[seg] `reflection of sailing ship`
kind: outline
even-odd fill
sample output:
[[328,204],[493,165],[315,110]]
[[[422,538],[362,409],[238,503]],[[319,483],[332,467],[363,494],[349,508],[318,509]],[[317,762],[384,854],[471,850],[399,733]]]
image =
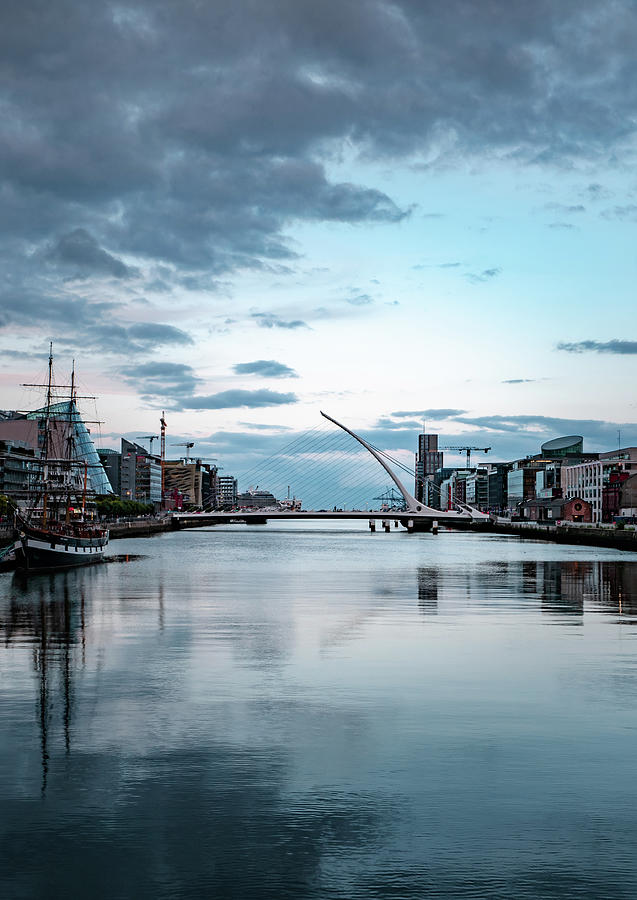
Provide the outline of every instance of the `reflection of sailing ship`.
[[[72,371],[69,399],[64,403],[53,404],[53,356],[50,348],[48,367],[46,405],[42,411],[42,452],[34,486],[35,496],[27,508],[16,513],[16,524],[19,530],[19,539],[15,545],[16,566],[23,570],[62,569],[100,561],[109,540],[109,532],[94,520],[94,512],[87,500],[88,462],[77,459],[75,427],[79,419],[76,403],[75,375]],[[59,458],[55,458],[53,427],[62,423],[64,452]],[[60,406],[64,410],[60,419]]]
[[39,581],[37,592],[16,575],[13,581],[13,596],[0,607],[0,638],[6,646],[29,643],[33,646],[33,666],[38,678],[37,716],[40,734],[40,748],[42,772],[42,792],[46,792],[50,754],[49,743],[56,697],[61,695],[62,703],[61,721],[65,753],[70,754],[73,702],[74,647],[84,646],[85,596],[80,590],[79,603],[73,602],[71,594],[72,584],[69,580],[73,575],[64,573],[49,582],[47,591],[44,581]]

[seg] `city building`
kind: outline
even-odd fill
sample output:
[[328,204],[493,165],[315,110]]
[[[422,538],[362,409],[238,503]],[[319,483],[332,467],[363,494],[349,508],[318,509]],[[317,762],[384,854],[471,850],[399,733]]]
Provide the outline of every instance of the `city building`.
[[41,468],[36,462],[35,452],[32,448],[24,446],[23,442],[0,440],[0,493],[17,500],[27,496],[33,486],[34,478]]
[[99,448],[97,452],[105,471],[111,486],[112,492],[119,496],[121,492],[121,453],[113,449],[107,448]]
[[465,496],[467,504],[479,510],[485,511],[488,506],[488,469],[480,467],[471,472],[465,480]]
[[507,507],[508,489],[508,473],[510,466],[508,463],[489,463],[487,494],[487,509],[497,515],[503,515]]
[[603,520],[603,489],[610,484],[611,475],[625,473],[630,474],[637,473],[637,447],[629,447],[597,454],[598,458],[572,465],[563,465],[561,477],[563,496],[568,497],[578,496],[591,503],[592,509],[592,521],[597,524]]
[[216,483],[216,498],[215,507],[218,509],[232,509],[237,507],[237,500],[238,486],[237,479],[230,475],[217,476]]
[[578,497],[568,498],[555,497],[553,498],[536,498],[526,501],[523,505],[524,517],[532,521],[552,523],[559,521],[592,522],[592,507],[590,503]]
[[558,463],[548,463],[546,467],[536,472],[535,491],[536,498],[543,499],[550,499],[562,496],[561,479],[561,472],[562,466]]
[[166,460],[164,464],[164,483],[165,493],[170,493],[176,491],[180,492],[184,504],[199,508],[215,506],[217,467],[204,463],[199,460],[182,460]]
[[541,445],[541,455],[546,458],[555,459],[566,458],[570,456],[581,456],[583,453],[583,437],[578,435],[570,435],[553,439]]
[[507,474],[507,508],[510,516],[519,516],[523,515],[522,507],[525,502],[534,498],[537,470],[545,466],[545,462],[536,458],[529,458],[515,461]]
[[[83,420],[75,402],[69,400],[53,404],[48,408],[49,430],[49,441],[48,454],[49,458],[70,459],[77,463],[77,478],[78,486],[83,485],[84,475],[81,464],[84,464],[89,488],[96,494],[100,495],[112,493],[112,487],[100,460],[89,430]],[[0,411],[0,440],[32,449],[35,456],[39,456],[43,449],[47,415],[47,409],[41,408],[32,412],[22,413],[14,411]]]
[[451,469],[449,475],[443,479],[440,485],[439,508],[443,511],[453,509],[456,502],[467,503],[467,480],[472,474],[472,470],[460,469]]
[[438,448],[438,434],[428,434],[423,431],[418,437],[418,448],[415,460],[415,498],[429,506],[427,499],[428,491],[427,481],[432,480],[436,472],[443,467],[443,453]]
[[200,508],[202,504],[202,474],[201,463],[182,460],[165,460],[164,465],[164,486],[166,493],[176,490],[182,495],[184,504]]
[[161,482],[161,464],[159,458],[150,454],[144,447],[122,437],[121,442],[121,472],[120,495],[123,500],[132,500],[145,503],[161,504],[162,497]]
[[624,517],[637,518],[637,474],[633,474],[623,482],[620,497],[620,505],[619,514]]

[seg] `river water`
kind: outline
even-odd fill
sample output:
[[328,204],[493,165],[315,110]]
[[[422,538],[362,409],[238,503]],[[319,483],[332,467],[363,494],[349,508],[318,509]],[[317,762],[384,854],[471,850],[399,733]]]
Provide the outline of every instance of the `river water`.
[[0,577],[0,896],[8,898],[391,898],[634,898],[637,894],[637,554],[465,533],[387,534],[339,525],[228,526],[112,542],[108,564],[23,581],[8,573]]

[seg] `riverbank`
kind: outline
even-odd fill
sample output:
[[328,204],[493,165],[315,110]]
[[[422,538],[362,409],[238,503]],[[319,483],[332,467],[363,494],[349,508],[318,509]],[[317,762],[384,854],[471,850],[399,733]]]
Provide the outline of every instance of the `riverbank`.
[[108,523],[110,538],[112,540],[123,538],[140,537],[150,536],[158,533],[171,530],[170,518],[164,518],[162,519],[147,519],[133,520],[124,522]]
[[[637,530],[588,525],[579,525],[564,523],[557,525],[542,525],[530,522],[507,522],[501,521],[468,525],[468,529],[473,531],[517,536],[522,539],[526,538],[564,544],[595,546],[637,552]],[[173,525],[169,516],[161,519],[146,518],[112,523],[108,523],[111,540],[138,537],[146,537],[171,530]],[[0,548],[6,547],[16,539],[13,528],[0,528]],[[209,521],[201,521],[188,526],[199,527],[205,524],[213,524]]]
[[543,525],[532,522],[500,522],[490,522],[486,525],[478,524],[470,526],[472,530],[511,535],[515,535],[521,538],[541,540],[563,544],[595,546],[637,552],[637,530],[631,529],[618,529],[612,526],[578,525],[574,523],[562,523],[558,525]]

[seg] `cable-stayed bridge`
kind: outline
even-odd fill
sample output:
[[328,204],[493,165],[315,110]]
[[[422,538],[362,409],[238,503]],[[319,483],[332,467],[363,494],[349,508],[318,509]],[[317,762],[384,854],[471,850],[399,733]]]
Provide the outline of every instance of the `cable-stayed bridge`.
[[[275,496],[284,496],[286,491],[289,499],[269,507],[255,509],[211,510],[201,513],[174,513],[171,518],[175,527],[233,522],[260,523],[270,520],[346,520],[369,519],[371,528],[376,520],[384,521],[386,529],[391,521],[399,522],[410,531],[430,530],[436,524],[448,526],[490,521],[489,516],[463,503],[457,503],[454,510],[441,511],[423,504],[404,486],[405,475],[414,476],[413,470],[397,457],[382,450],[322,411],[321,416],[331,424],[329,428],[315,429],[304,433],[266,459],[258,462],[242,476],[242,484],[251,484],[254,497],[258,487],[265,488]],[[391,496],[395,499],[397,491],[403,501],[380,509],[369,508],[373,498],[379,499],[379,479],[392,481]],[[294,496],[290,499],[290,485],[294,485]]]

